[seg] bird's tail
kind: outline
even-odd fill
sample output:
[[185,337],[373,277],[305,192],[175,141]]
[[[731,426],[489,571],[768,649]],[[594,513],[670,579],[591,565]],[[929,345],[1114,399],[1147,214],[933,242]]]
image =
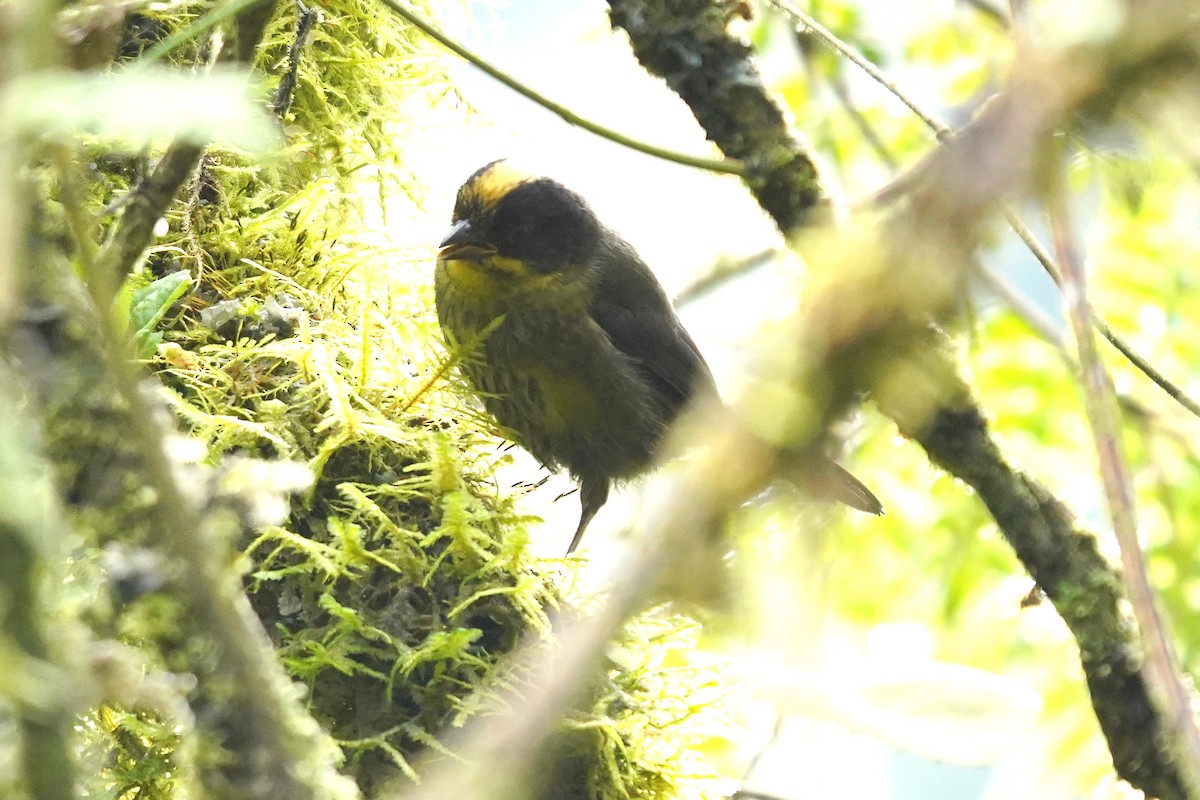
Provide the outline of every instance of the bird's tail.
[[824,466],[826,474],[819,478],[826,486],[828,490],[827,496],[855,509],[876,515],[884,514],[884,508],[881,502],[868,487],[847,470],[830,459]]
[[839,502],[857,510],[876,515],[884,514],[884,506],[870,489],[851,473],[828,457],[821,455],[807,455],[784,447],[779,452],[777,465],[785,477],[805,493],[818,500]]

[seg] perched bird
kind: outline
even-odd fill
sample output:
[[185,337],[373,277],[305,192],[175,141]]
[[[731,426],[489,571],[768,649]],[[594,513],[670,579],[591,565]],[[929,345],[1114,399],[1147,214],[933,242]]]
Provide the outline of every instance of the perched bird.
[[[486,407],[510,436],[549,469],[565,468],[579,483],[582,512],[568,552],[575,551],[590,521],[606,501],[612,484],[641,474],[649,468],[669,426],[695,397],[717,394],[712,372],[674,311],[661,285],[630,244],[602,224],[581,196],[549,178],[526,174],[502,159],[486,165],[471,175],[458,191],[450,229],[440,245],[435,276],[436,307],[440,323],[449,340],[467,349],[461,368]],[[881,513],[882,507],[869,488],[828,459],[819,482],[823,493],[862,511]]]

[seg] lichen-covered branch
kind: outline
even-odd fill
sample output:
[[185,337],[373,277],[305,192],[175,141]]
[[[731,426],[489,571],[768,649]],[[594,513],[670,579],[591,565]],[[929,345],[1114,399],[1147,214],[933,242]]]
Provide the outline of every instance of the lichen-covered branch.
[[[1095,542],[1047,490],[1009,466],[987,432],[984,415],[928,321],[950,312],[961,288],[968,257],[985,221],[1004,193],[1025,185],[1031,179],[1043,139],[1071,109],[1110,107],[1124,89],[1193,60],[1188,4],[1151,3],[1109,42],[1059,53],[1026,53],[1008,87],[955,142],[942,146],[914,172],[909,205],[878,225],[843,236],[827,233],[808,245],[813,267],[829,277],[813,295],[801,327],[808,354],[796,368],[796,385],[817,403],[824,422],[843,410],[858,391],[869,389],[881,409],[938,464],[975,488],[1024,564],[1055,604],[1077,640],[1096,712],[1120,776],[1149,793],[1164,798],[1188,797],[1177,756],[1185,752],[1170,720],[1154,705],[1147,690],[1136,632],[1122,614],[1123,590],[1116,572],[1096,551]],[[689,105],[709,136],[725,153],[759,169],[747,185],[786,234],[806,224],[822,192],[811,161],[757,78],[747,48],[727,34],[722,3],[610,0],[613,24],[627,30],[641,63],[664,79]]]
[[639,0],[613,0],[609,3],[613,25],[628,31],[635,55],[648,70],[661,77],[686,102],[709,137],[726,155],[744,164],[744,179],[762,206],[783,230],[790,232],[797,224],[809,221],[826,205],[815,162],[804,148],[798,147],[780,109],[764,91],[747,45],[725,33],[732,4],[695,0],[672,3],[646,2]]
[[[1080,658],[1095,712],[1120,776],[1156,798],[1186,798],[1171,744],[1165,736],[1170,721],[1156,712],[1147,690],[1136,632],[1122,609],[1125,597],[1119,576],[1098,550],[1095,536],[1079,524],[1068,508],[1035,479],[1011,467],[990,436],[982,412],[964,383],[958,383],[954,392],[960,402],[940,405],[931,416],[915,415],[898,403],[881,401],[880,409],[895,420],[902,433],[922,445],[932,462],[974,488],[1012,548],[1065,621],[1079,647]],[[943,368],[950,360],[944,351],[929,359]],[[929,353],[939,350],[936,334],[929,332]]]

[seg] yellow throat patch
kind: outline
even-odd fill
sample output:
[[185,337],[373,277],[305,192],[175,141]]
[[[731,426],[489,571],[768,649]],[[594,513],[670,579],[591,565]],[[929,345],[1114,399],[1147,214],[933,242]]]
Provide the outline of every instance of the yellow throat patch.
[[447,273],[460,289],[469,293],[487,296],[495,295],[500,290],[501,282],[507,280],[510,284],[514,281],[529,278],[532,274],[528,267],[519,260],[501,256],[491,256],[483,262],[478,262],[453,259],[446,261]]

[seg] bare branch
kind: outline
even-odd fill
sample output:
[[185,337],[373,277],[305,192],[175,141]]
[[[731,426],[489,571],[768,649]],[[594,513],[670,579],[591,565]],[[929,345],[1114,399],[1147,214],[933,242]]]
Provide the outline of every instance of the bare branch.
[[944,142],[952,137],[952,130],[933,115],[925,111],[893,81],[867,58],[823,26],[814,18],[799,8],[789,0],[770,0],[773,4],[826,44],[865,72],[878,83],[885,88],[902,103]]

